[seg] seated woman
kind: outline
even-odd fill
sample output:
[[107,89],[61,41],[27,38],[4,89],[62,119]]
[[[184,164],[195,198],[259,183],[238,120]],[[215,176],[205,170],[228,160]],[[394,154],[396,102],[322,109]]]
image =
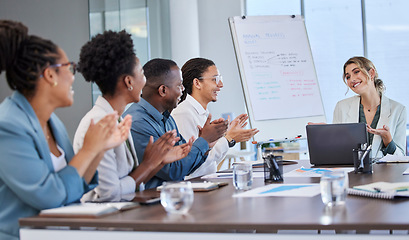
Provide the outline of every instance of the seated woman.
[[0,20],[0,72],[5,71],[8,84],[15,91],[12,95],[4,100],[0,106],[0,219],[0,239],[19,239],[18,219],[36,215],[43,209],[59,207],[79,200],[84,193],[95,187],[97,180],[96,169],[105,151],[122,143],[128,137],[131,121],[128,120],[117,126],[118,113],[109,114],[97,124],[91,122],[90,127],[84,138],[84,146],[81,151],[74,155],[73,149],[64,126],[57,116],[53,113],[55,109],[72,105],[73,101],[72,85],[74,81],[75,63],[69,61],[64,51],[52,42],[33,35],[28,35],[28,30],[22,23],[4,20]]
[[344,65],[343,79],[347,86],[358,95],[339,101],[336,106],[334,112],[333,123],[353,123],[359,122],[366,123],[367,127],[369,144],[372,144],[372,157],[382,157],[387,154],[401,155],[405,155],[406,137],[406,108],[401,104],[388,98],[383,94],[385,87],[382,80],[378,78],[378,74],[374,65],[371,61],[363,57],[352,57]]
[[[80,55],[79,70],[88,82],[96,82],[102,94],[97,100],[93,108],[84,116],[79,125],[74,138],[74,150],[79,152],[83,145],[84,136],[92,120],[96,122],[107,115],[115,111],[122,115],[127,104],[139,101],[142,89],[146,81],[140,61],[135,55],[133,42],[130,35],[124,31],[119,32],[107,31],[102,34],[98,34],[82,47]],[[176,147],[172,147],[177,140],[175,130],[165,134],[154,143],[152,138],[145,151],[143,161],[139,162],[137,158],[131,136],[125,142],[117,147],[106,151],[101,162],[98,167],[99,179],[99,185],[83,197],[82,201],[112,201],[129,200],[133,198],[133,194],[136,190],[144,189],[139,187],[141,183],[147,182],[165,164],[181,159],[189,153],[192,141]],[[131,116],[127,114],[126,119]]]

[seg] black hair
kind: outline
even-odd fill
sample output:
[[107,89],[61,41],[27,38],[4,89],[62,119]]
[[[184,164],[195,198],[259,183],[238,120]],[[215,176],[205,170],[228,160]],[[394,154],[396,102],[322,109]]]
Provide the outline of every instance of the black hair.
[[46,67],[56,63],[57,59],[61,57],[58,51],[58,46],[52,42],[33,35],[28,35],[28,30],[26,26],[19,22],[7,20],[0,20],[0,73],[5,70],[8,84],[12,90],[17,90],[26,96],[30,96],[34,94],[37,84],[38,79]]
[[144,74],[146,78],[146,86],[148,86],[156,88],[163,84],[166,84],[167,76],[171,71],[171,68],[178,65],[173,61],[168,59],[164,59],[156,58],[149,61],[143,66]]
[[194,78],[200,78],[205,71],[211,66],[215,66],[214,62],[208,59],[202,58],[194,58],[189,60],[181,67],[183,81],[183,85],[185,89],[181,98],[181,102],[186,99],[187,94],[192,94],[193,82]]
[[114,95],[116,89],[117,83],[121,76],[126,75],[134,75],[133,71],[136,65],[136,56],[134,50],[134,45],[130,35],[125,30],[119,31],[121,32],[106,31],[102,34],[96,35],[81,48],[78,69],[82,74],[87,82],[95,82],[98,86],[103,95]]

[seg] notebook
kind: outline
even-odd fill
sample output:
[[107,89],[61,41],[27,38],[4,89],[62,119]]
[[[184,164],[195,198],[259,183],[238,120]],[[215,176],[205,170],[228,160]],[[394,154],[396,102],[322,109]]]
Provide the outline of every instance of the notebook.
[[374,198],[390,199],[394,199],[396,197],[409,197],[409,182],[399,182],[395,183],[383,182],[376,182],[369,184],[356,186],[348,189],[348,194]]
[[361,144],[368,142],[367,137],[366,125],[363,123],[346,123],[344,124],[333,124],[311,125],[306,126],[307,139],[309,152],[310,162],[313,165],[353,165],[353,154],[352,150],[357,148]]
[[135,202],[113,202],[109,203],[76,203],[56,208],[41,210],[39,216],[42,217],[76,217],[93,218],[101,216],[120,211],[122,211],[138,207],[140,205]]
[[[191,182],[191,185],[194,192],[204,192],[211,191],[223,186],[228,185],[228,183],[226,182],[212,182],[206,181],[204,182]],[[161,191],[163,187],[163,185],[156,187],[157,191]],[[175,184],[177,184],[176,182]]]

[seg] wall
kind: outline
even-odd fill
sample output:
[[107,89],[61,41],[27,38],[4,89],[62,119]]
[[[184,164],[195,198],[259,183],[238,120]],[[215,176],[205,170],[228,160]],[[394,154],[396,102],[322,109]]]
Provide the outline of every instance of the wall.
[[224,86],[219,95],[217,103],[209,103],[209,110],[212,114],[213,118],[218,118],[224,113],[231,112],[236,116],[245,112],[244,99],[237,65],[232,40],[228,23],[228,17],[242,15],[242,2],[238,0],[170,0],[171,11],[170,12],[171,25],[172,57],[177,62],[180,67],[191,58],[200,56],[214,61],[223,77]]
[[[29,29],[29,34],[38,35],[44,38],[51,40],[65,50],[69,59],[77,62],[79,57],[80,48],[89,38],[88,5],[88,1],[84,0],[56,1],[54,0],[0,0],[0,19],[9,19],[23,22]],[[64,123],[71,138],[72,139],[80,120],[91,107],[91,85],[85,82],[81,74],[77,73],[73,88],[75,92],[73,106],[62,109],[57,109],[56,113]],[[0,77],[0,102],[11,93],[5,78],[4,72]]]
[[[228,17],[242,15],[242,2],[237,0],[148,0],[151,35],[151,57],[173,58],[181,66],[190,58],[201,56],[215,61],[224,79],[224,86],[217,102],[209,104],[209,110],[216,119],[226,112],[231,112],[236,116],[245,111],[243,95],[228,22]],[[81,46],[89,39],[88,8],[88,1],[82,0],[61,1],[45,0],[0,0],[0,18],[21,21],[29,27],[31,34],[35,34],[52,40],[65,50],[69,58],[74,61],[78,61],[78,57]],[[72,139],[81,117],[92,107],[91,86],[83,80],[82,75],[77,73],[73,87],[75,91],[75,102],[71,107],[55,111],[64,123]],[[7,84],[3,73],[0,77],[0,102],[11,93]]]

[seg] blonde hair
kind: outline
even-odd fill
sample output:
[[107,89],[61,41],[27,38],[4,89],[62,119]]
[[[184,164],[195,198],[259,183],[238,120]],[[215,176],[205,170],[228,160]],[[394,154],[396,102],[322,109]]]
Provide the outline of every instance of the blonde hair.
[[370,76],[369,72],[372,68],[374,71],[374,77],[373,79],[375,87],[380,96],[382,95],[386,88],[382,80],[378,78],[378,74],[376,69],[373,63],[368,59],[364,57],[362,57],[356,56],[351,58],[344,64],[343,71],[343,80],[346,85],[346,75],[345,70],[348,65],[352,64],[356,64],[359,69],[366,75],[369,80],[371,80],[371,76]]

